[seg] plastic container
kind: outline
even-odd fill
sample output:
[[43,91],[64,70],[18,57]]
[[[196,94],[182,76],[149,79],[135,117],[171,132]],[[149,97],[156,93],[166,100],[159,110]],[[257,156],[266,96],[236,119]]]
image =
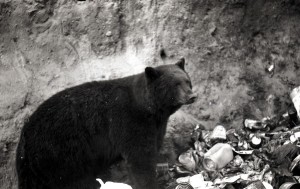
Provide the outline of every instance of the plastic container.
[[228,144],[222,143],[218,143],[215,145],[208,151],[204,154],[203,165],[206,170],[211,171],[215,171],[224,167],[231,161],[232,161],[234,156],[233,155],[232,147]]

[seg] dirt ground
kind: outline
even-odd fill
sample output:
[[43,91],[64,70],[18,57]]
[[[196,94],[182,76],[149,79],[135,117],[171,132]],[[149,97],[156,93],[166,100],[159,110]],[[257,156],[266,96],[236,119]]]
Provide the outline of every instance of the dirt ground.
[[[168,131],[165,151],[175,143],[186,143],[178,139],[188,135],[193,127],[191,120],[202,123],[209,129],[220,123],[228,128],[239,128],[244,118],[260,119],[267,116],[282,114],[292,103],[288,94],[293,88],[300,85],[299,71],[300,63],[300,2],[295,0],[180,0],[176,1],[168,0],[135,0],[131,1],[113,0],[34,0],[0,0],[0,189],[16,189],[16,181],[14,165],[15,149],[23,123],[41,102],[53,94],[67,87],[93,80],[111,79],[141,72],[147,66],[153,66],[170,63],[182,56],[186,58],[188,64],[186,68],[191,77],[195,90],[199,95],[198,101],[192,105],[182,108],[182,113],[175,114],[176,127],[170,126]],[[164,62],[159,57],[159,52],[163,48],[171,59]]]

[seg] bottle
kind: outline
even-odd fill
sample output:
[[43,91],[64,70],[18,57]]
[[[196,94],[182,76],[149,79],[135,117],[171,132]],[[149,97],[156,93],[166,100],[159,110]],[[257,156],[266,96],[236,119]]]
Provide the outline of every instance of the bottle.
[[221,169],[226,166],[229,162],[233,160],[233,153],[232,148],[229,144],[221,143],[217,143],[209,150],[204,154],[203,162],[202,163],[204,168],[209,171],[215,171],[219,169]]

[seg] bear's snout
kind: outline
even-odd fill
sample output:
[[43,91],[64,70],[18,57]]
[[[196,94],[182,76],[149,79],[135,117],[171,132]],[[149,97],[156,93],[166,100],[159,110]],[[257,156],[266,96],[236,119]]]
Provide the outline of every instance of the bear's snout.
[[196,93],[191,93],[193,94],[189,95],[188,99],[186,103],[186,104],[190,104],[195,102],[197,100],[198,96]]

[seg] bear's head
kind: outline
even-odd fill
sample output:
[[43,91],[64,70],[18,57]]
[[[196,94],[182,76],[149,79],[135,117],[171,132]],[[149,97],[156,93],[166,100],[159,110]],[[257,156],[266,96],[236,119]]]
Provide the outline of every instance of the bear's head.
[[155,68],[151,67],[147,67],[145,70],[145,74],[147,79],[147,87],[149,91],[151,99],[157,108],[174,112],[178,109],[183,105],[193,103],[197,99],[197,95],[192,91],[192,86],[191,81],[189,76],[186,72],[184,66],[185,68],[185,59],[181,58],[179,61],[174,64],[169,65],[165,65],[159,66]]

